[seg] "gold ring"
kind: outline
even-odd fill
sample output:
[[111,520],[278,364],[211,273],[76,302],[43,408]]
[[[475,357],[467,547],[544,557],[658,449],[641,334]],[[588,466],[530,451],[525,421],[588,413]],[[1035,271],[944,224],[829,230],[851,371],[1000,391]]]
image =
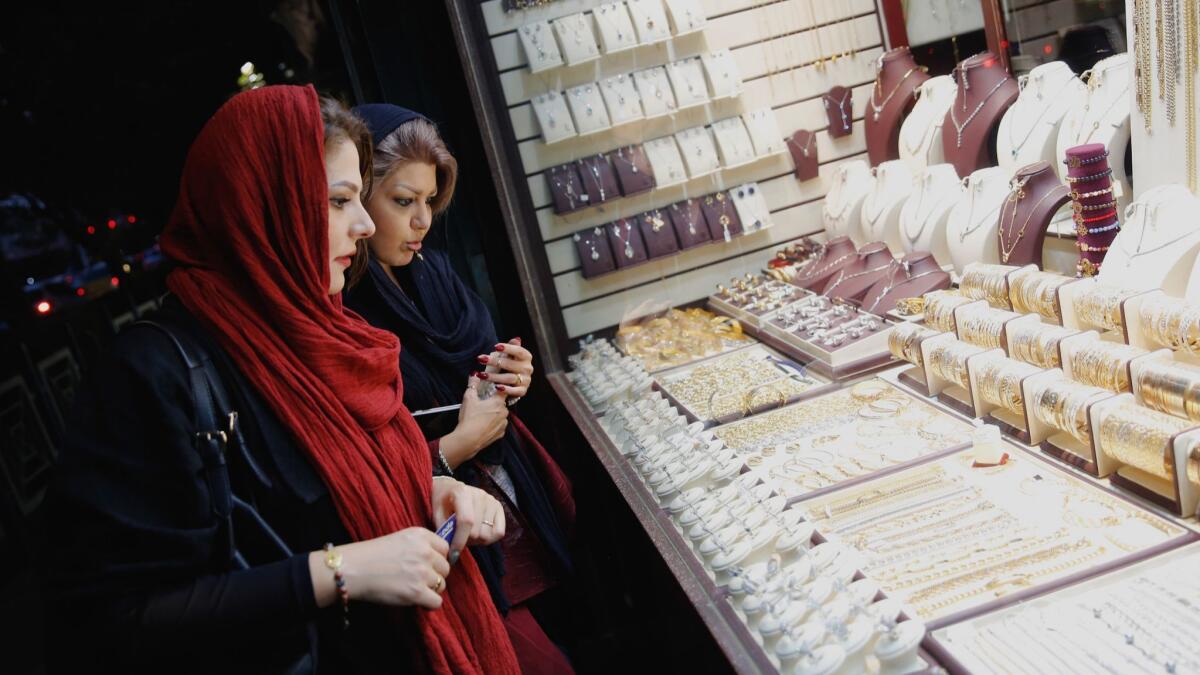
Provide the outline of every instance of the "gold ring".
[[516,386],[519,387],[523,385],[523,380],[522,376],[518,373],[519,374],[515,374],[516,380]]
[[485,525],[489,527],[494,527],[494,523],[491,521],[485,519],[481,521],[483,525]]
[[444,578],[439,575],[436,582],[432,588],[435,593],[440,593],[444,585]]

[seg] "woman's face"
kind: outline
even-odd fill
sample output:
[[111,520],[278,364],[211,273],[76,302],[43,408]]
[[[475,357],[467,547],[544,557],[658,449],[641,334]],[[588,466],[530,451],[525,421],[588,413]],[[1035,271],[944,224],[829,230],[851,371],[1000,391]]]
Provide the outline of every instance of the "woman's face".
[[329,199],[329,242],[330,296],[341,292],[345,284],[345,272],[349,268],[356,251],[356,241],[370,236],[375,232],[375,227],[362,202],[362,180],[359,171],[359,156],[356,146],[346,138],[327,145],[325,158]]
[[378,229],[375,235],[368,242],[374,256],[384,265],[395,267],[408,265],[421,247],[422,241],[429,231],[432,219],[432,202],[437,193],[436,166],[421,162],[406,162],[395,167],[372,192],[367,207]]

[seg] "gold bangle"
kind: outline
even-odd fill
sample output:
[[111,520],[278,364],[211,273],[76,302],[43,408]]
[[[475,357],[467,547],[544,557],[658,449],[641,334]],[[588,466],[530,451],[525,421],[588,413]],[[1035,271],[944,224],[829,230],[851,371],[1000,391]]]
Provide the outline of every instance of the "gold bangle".
[[1072,352],[1069,359],[1072,379],[1091,385],[1105,388],[1115,392],[1130,391],[1129,360],[1149,353],[1137,347],[1100,340],[1093,341],[1076,347]]
[[1170,481],[1175,478],[1175,471],[1173,437],[1181,431],[1191,426],[1191,423],[1135,404],[1126,404],[1109,410],[1101,421],[1098,436],[1100,449],[1105,455],[1124,465],[1136,468],[1159,478]]
[[1011,312],[981,306],[968,311],[964,310],[959,320],[957,327],[960,339],[965,342],[989,349],[999,348],[1001,344],[1001,335],[1006,322],[1019,316]]
[[960,306],[974,301],[973,299],[952,291],[936,291],[924,295],[925,307],[925,324],[937,332],[953,332],[955,328],[954,310]]
[[1096,285],[1076,296],[1076,313],[1080,320],[1089,325],[1098,327],[1108,330],[1115,330],[1123,327],[1122,310],[1123,301],[1141,292],[1137,290],[1107,285]]
[[1010,277],[1010,294],[1014,311],[1022,313],[1035,313],[1046,318],[1061,322],[1061,311],[1057,296],[1058,288],[1076,279],[1043,271],[1032,271]]
[[977,263],[971,263],[965,267],[959,290],[963,295],[976,300],[987,300],[991,306],[1002,309],[1012,309],[1012,303],[1009,294],[1007,275],[1019,268],[1011,266]]
[[901,323],[892,328],[888,338],[889,351],[897,358],[919,366],[923,366],[920,344],[924,339],[937,335],[938,333],[913,323]]
[[1143,330],[1153,341],[1175,350],[1182,350],[1193,354],[1200,353],[1200,308],[1180,299],[1165,297],[1158,297],[1144,302],[1139,311],[1139,322]]
[[1091,444],[1091,435],[1087,417],[1088,404],[1112,394],[1098,387],[1082,385],[1065,378],[1061,378],[1041,383],[1031,394],[1034,404],[1032,408],[1035,415],[1045,424],[1071,435],[1086,446]]

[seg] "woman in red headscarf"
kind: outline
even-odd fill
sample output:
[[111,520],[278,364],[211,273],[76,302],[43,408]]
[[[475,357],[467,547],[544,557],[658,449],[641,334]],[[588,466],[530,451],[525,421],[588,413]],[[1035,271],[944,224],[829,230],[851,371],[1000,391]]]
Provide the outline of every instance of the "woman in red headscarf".
[[[111,354],[78,397],[77,412],[51,501],[55,535],[49,585],[56,599],[49,636],[51,661],[70,673],[81,667],[164,672],[361,672],[516,673],[515,655],[466,545],[496,541],[504,535],[503,509],[487,494],[447,478],[433,479],[428,449],[402,398],[397,339],[342,307],[339,294],[357,242],[375,229],[362,206],[363,176],[369,174],[369,137],[361,123],[334,102],[321,103],[311,87],[266,87],[231,98],[206,125],[189,152],[177,206],[161,242],[173,265],[163,312],[121,334]],[[432,530],[453,515],[458,527],[448,546]]]

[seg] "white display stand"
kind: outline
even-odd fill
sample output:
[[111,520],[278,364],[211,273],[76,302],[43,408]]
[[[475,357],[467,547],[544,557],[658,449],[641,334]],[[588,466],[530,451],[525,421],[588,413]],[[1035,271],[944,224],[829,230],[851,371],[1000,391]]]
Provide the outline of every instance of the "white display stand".
[[1057,143],[1064,116],[1070,111],[1084,105],[1088,89],[1065,62],[1055,61],[1038,66],[1020,80],[1021,92],[1017,100],[1007,111],[1000,122],[997,139],[997,154],[999,165],[1013,172],[1020,168],[1041,160],[1058,165]]
[[552,24],[567,65],[573,66],[595,60],[600,57],[600,49],[593,31],[593,22],[590,14],[578,13],[553,20]]
[[538,21],[522,26],[517,32],[531,72],[536,73],[559,67],[564,63],[562,54],[559,48],[549,21]]
[[872,186],[873,180],[867,161],[861,160],[854,160],[842,164],[835,175],[822,207],[822,218],[827,237],[831,239],[840,236],[848,236],[857,247],[865,243],[860,227],[861,203]]
[[1161,289],[1171,296],[1193,298],[1200,296],[1200,274],[1196,274],[1197,250],[1200,246],[1200,228],[1196,227],[1195,220],[1200,214],[1200,199],[1192,195],[1183,185],[1171,184],[1155,187],[1145,193],[1125,211],[1121,229],[1106,255],[1098,277],[1101,282],[1145,289]]
[[959,178],[953,164],[941,163],[928,166],[915,176],[913,192],[905,202],[898,220],[898,229],[905,252],[929,251],[940,264],[945,265],[951,260],[945,231],[949,213],[964,193],[963,181]]
[[1058,134],[1056,158],[1053,163],[1061,178],[1067,176],[1067,168],[1063,161],[1069,148],[1084,144],[1101,143],[1109,150],[1108,164],[1111,169],[1115,195],[1121,208],[1128,204],[1132,193],[1130,182],[1125,170],[1124,158],[1130,139],[1130,112],[1132,97],[1133,67],[1128,54],[1118,54],[1102,60],[1093,67],[1082,104],[1069,110],[1064,118]]
[[638,38],[626,6],[624,2],[614,2],[595,7],[592,12],[594,17],[600,38],[601,47],[605,54],[615,54],[636,47],[638,43]]
[[862,202],[860,228],[866,241],[882,241],[888,246],[894,257],[906,252],[899,225],[901,211],[913,190],[913,179],[907,163],[902,160],[885,161],[871,170],[875,175],[874,184]]
[[941,131],[946,116],[957,92],[957,85],[949,75],[943,75],[927,79],[919,89],[919,97],[913,109],[903,122],[900,130],[898,143],[900,158],[908,162],[914,174],[929,166],[945,163]]
[[[1151,475],[1134,467],[1120,464],[1106,454],[1101,440],[1093,433],[1094,443],[1097,447],[1102,470],[1109,469],[1100,475],[1110,475],[1111,482],[1128,490],[1142,492],[1144,497],[1152,499],[1155,495],[1178,515],[1190,516],[1195,513],[1200,499],[1200,489],[1187,479],[1190,449],[1200,440],[1200,431],[1193,426],[1175,435],[1164,450],[1164,462],[1168,462],[1173,470],[1174,480],[1168,480]],[[1099,429],[1109,411],[1136,402],[1132,394],[1123,394],[1092,406],[1091,415],[1093,430]]]
[[946,241],[949,248],[950,259],[959,274],[971,262],[999,264],[1000,260],[998,246],[999,211],[1009,193],[1009,171],[999,167],[990,167],[975,171],[964,180],[965,190],[949,214],[946,229]]

